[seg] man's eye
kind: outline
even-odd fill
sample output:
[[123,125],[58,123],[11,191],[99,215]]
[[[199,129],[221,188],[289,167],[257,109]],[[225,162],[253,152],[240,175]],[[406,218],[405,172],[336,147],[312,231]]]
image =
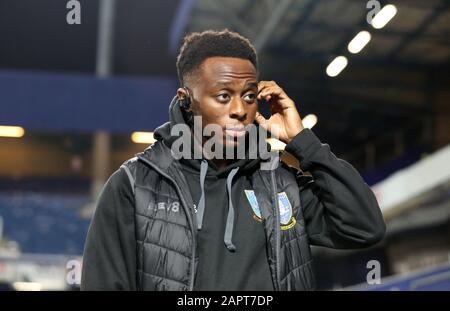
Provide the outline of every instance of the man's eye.
[[249,102],[253,102],[256,98],[256,94],[252,93],[248,93],[250,94],[246,94],[244,97],[245,100]]
[[229,99],[229,95],[225,93],[224,94],[220,94],[216,97],[220,100],[219,101],[223,102],[228,100]]

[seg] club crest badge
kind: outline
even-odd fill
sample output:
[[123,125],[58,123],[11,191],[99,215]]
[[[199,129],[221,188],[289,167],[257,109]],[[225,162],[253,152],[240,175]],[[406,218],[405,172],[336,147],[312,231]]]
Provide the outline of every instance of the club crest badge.
[[[291,228],[295,225],[296,221],[293,215],[293,211],[292,206],[285,191],[277,194],[278,200],[278,204],[280,212],[280,221],[281,229],[286,230]],[[261,223],[262,219],[261,211],[257,201],[256,196],[253,190],[244,190],[248,201],[252,209],[253,213],[253,218]]]
[[244,190],[245,193],[248,201],[250,204],[253,211],[253,218],[258,221],[260,222],[262,221],[262,217],[261,213],[255,194],[253,190]]
[[282,192],[277,194],[278,198],[278,204],[280,212],[280,219],[281,227],[284,231],[291,228],[295,225],[296,221],[294,217],[293,216],[293,211],[292,206],[287,196],[286,192]]

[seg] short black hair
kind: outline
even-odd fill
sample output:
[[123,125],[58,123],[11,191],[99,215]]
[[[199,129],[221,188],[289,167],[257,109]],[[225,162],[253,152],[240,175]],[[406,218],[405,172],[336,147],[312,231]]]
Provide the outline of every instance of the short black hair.
[[227,57],[235,57],[249,60],[255,67],[258,72],[258,62],[256,50],[249,40],[241,35],[227,29],[219,31],[209,30],[201,32],[194,32],[185,36],[176,62],[178,77],[181,84],[184,86],[185,78],[199,68],[203,61],[210,57],[218,56]]

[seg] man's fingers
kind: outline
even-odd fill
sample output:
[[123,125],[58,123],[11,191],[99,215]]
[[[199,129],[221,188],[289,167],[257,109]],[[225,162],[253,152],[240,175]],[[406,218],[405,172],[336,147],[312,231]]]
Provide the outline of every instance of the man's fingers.
[[268,101],[273,97],[270,95],[260,95],[259,97],[258,95],[258,100],[261,100],[263,98],[267,101]]
[[275,86],[277,85],[275,81],[261,81],[258,83],[258,87],[261,88],[267,86]]
[[266,128],[267,123],[267,119],[265,119],[263,115],[261,115],[257,110],[255,117],[255,121],[257,121],[257,123],[261,125],[265,130]]
[[260,92],[264,89],[270,87],[277,86],[277,84],[273,81],[260,81],[258,84],[258,93]]
[[279,96],[283,93],[283,89],[278,86],[266,86],[268,87],[264,87],[258,94],[258,99],[265,98],[267,99],[268,96],[272,97],[274,95]]

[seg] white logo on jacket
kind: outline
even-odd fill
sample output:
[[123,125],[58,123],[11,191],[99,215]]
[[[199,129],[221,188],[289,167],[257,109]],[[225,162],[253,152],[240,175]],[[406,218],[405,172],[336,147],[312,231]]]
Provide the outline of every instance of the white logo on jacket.
[[180,207],[180,203],[177,201],[176,201],[168,203],[169,202],[161,202],[153,203],[155,202],[150,202],[148,206],[148,210],[156,211],[161,210],[163,210],[169,212],[175,212],[175,213],[179,212]]

